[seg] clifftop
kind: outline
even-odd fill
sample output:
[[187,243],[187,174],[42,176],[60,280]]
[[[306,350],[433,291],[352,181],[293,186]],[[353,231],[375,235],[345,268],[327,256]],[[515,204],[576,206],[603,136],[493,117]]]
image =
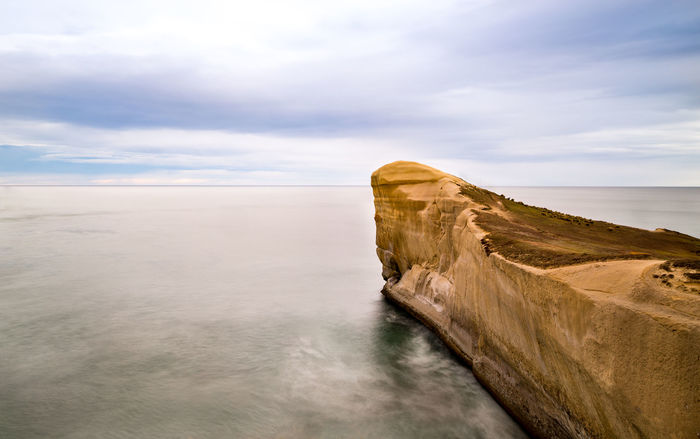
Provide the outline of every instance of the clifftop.
[[443,178],[450,179],[456,181],[460,179],[428,166],[416,162],[406,161],[395,161],[376,170],[372,175],[372,185],[388,185],[414,183],[428,182],[437,181]]
[[691,236],[663,229],[651,231],[584,218],[554,211],[544,208],[531,206],[470,184],[459,178],[419,163],[403,161],[397,161],[381,167],[372,174],[372,185],[398,185],[440,181],[451,182],[459,186],[459,194],[471,201],[469,207],[474,215],[474,221],[487,235],[481,240],[487,253],[495,252],[512,261],[541,268],[549,268],[587,262],[621,259],[657,259],[677,261],[687,269],[700,270],[700,240]]

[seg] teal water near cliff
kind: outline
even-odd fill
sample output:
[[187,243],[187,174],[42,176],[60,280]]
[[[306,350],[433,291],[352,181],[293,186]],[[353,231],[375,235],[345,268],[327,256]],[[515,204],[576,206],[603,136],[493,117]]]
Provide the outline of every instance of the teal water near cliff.
[[[367,187],[0,187],[0,438],[212,438],[225,437],[258,438],[363,437],[386,438],[525,438],[525,434],[430,331],[381,298],[380,265],[375,255],[372,195]],[[590,205],[575,214],[609,220],[622,212],[625,201],[657,197],[647,208],[635,201],[628,225],[646,226],[639,219],[693,235],[700,208],[699,189],[668,189],[648,195],[636,188],[612,195],[609,189],[549,194],[541,188],[490,188],[521,199],[561,210],[566,203]]]

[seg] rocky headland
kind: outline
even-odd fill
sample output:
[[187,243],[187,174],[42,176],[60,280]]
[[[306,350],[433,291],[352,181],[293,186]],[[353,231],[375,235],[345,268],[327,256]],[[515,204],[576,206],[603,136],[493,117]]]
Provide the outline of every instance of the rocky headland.
[[547,438],[700,438],[700,239],[664,229],[649,231],[587,219],[526,205],[472,185],[456,177],[417,163],[396,161],[373,172],[377,250],[386,282],[383,293],[435,330],[446,343],[471,366],[476,377],[533,436]]

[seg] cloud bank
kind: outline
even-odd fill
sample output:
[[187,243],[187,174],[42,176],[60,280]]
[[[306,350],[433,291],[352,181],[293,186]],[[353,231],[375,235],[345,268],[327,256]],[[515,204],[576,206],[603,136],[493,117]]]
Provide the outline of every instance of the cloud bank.
[[0,20],[0,139],[0,183],[41,184],[366,184],[372,169],[395,159],[419,160],[448,170],[481,185],[700,185],[700,6],[695,2],[595,1],[373,1],[327,2],[310,0],[291,2],[155,1],[121,2],[112,5],[89,1],[27,1],[6,5]]

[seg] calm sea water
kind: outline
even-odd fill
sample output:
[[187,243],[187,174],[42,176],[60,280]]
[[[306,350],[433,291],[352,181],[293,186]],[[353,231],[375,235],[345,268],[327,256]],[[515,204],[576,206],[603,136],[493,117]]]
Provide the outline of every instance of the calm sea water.
[[[0,187],[0,437],[5,438],[315,438],[444,438],[522,438],[526,436],[432,333],[381,298],[381,267],[375,255],[372,196],[369,188],[181,187]],[[696,189],[587,189],[494,188],[517,198],[586,216],[640,226],[661,226],[698,235],[696,220],[700,211],[700,192]]]

